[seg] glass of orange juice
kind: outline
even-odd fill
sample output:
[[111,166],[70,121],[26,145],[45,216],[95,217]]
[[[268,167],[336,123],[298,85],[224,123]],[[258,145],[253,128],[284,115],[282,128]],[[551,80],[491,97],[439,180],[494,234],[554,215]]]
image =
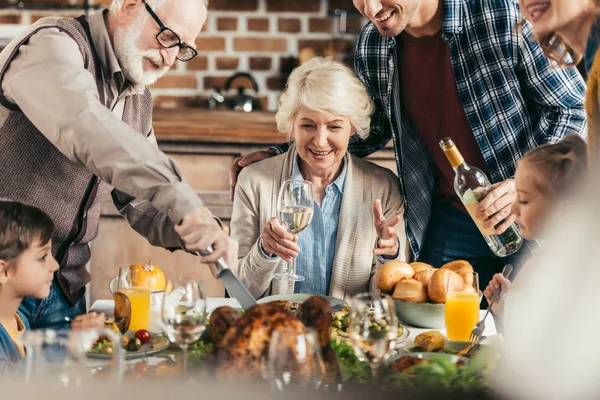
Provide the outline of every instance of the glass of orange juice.
[[479,319],[480,296],[478,275],[475,271],[473,274],[473,286],[464,288],[460,291],[451,291],[447,292],[445,307],[445,321],[448,340],[468,342],[470,337],[471,332]]
[[119,274],[117,282],[117,292],[126,296],[129,300],[131,311],[130,321],[128,330],[135,331],[149,328],[151,303],[150,298],[150,282],[147,272],[133,265],[131,266],[123,266],[119,268]]

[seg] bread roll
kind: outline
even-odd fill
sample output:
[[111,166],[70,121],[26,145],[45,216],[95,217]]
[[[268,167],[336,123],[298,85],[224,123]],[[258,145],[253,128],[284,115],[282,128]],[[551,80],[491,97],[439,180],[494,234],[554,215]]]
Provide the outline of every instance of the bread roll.
[[435,270],[436,268],[426,263],[420,262],[414,262],[409,264],[414,270],[415,272],[416,273],[423,270]]
[[431,278],[431,277],[436,270],[437,269],[433,269],[426,268],[419,270],[420,271],[415,270],[415,274],[413,279],[414,279],[422,283],[426,286],[427,286]]
[[438,350],[444,349],[445,345],[445,339],[443,335],[438,331],[429,331],[421,334],[416,337],[414,343],[415,347],[421,348],[427,352],[434,352]]
[[417,280],[408,278],[403,278],[396,284],[394,292],[392,295],[392,298],[410,302],[421,303],[427,302],[428,299],[425,285]]
[[463,260],[459,260],[448,263],[441,267],[441,268],[450,270],[460,275],[464,282],[465,288],[473,285],[473,274],[474,270],[472,266],[469,262]]
[[472,293],[476,294],[476,292],[475,288],[471,285],[465,285],[463,288],[462,292],[467,293]]
[[379,289],[385,292],[391,292],[399,281],[404,278],[412,278],[414,275],[414,271],[411,266],[404,262],[400,261],[391,261],[382,265],[377,272],[376,281]]
[[436,303],[445,303],[447,292],[458,292],[462,290],[464,286],[464,282],[460,275],[450,270],[451,269],[440,268],[433,274],[427,286],[427,290],[430,300]]

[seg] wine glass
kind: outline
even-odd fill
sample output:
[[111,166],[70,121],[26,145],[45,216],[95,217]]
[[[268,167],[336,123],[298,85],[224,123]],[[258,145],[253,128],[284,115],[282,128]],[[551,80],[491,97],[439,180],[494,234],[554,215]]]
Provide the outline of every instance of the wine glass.
[[206,318],[207,312],[205,295],[201,284],[196,279],[182,277],[168,281],[167,288],[172,288],[172,291],[164,296],[162,305],[161,316],[163,327],[163,331],[170,341],[179,345],[183,353],[183,366],[184,380],[187,380],[187,350],[189,345],[198,341],[206,328]]
[[[312,183],[307,181],[293,180],[285,180],[280,190],[278,199],[277,210],[278,218],[281,225],[295,235],[305,229],[309,224],[312,218],[314,208]],[[272,278],[293,281],[304,281],[304,277],[293,273],[294,269],[295,258],[292,258],[285,269],[282,273],[276,273]]]
[[120,339],[112,330],[106,329],[72,330],[65,330],[57,331],[50,329],[41,329],[26,332],[22,339],[22,343],[25,349],[25,381],[33,383],[44,382],[51,385],[57,385],[63,387],[81,387],[97,377],[91,368],[86,368],[85,363],[87,353],[91,351],[95,343],[100,340],[109,340],[113,345],[111,355],[112,362],[110,368],[104,375],[105,383],[118,384],[122,381],[124,370],[124,355],[120,343]]
[[349,326],[349,336],[356,355],[359,360],[368,362],[372,371],[373,379],[378,382],[381,363],[387,359],[392,353],[398,333],[398,322],[394,302],[389,296],[375,293],[362,293],[354,296],[350,302],[351,308]]
[[276,391],[301,390],[318,390],[322,377],[320,350],[318,336],[315,330],[309,328],[305,333],[294,327],[282,327],[274,331],[270,343],[268,355],[268,376],[272,389]]
[[479,320],[479,315],[480,303],[479,278],[477,273],[473,271],[473,283],[469,287],[458,290],[449,287],[447,290],[445,309],[445,322],[448,340],[467,342],[469,341],[471,332]]

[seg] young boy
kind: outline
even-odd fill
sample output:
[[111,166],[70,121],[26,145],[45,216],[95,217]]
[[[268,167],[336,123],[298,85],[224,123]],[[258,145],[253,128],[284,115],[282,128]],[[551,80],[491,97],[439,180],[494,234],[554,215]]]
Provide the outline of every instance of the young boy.
[[[54,226],[49,216],[37,208],[16,202],[0,199],[0,375],[7,371],[12,364],[19,362],[25,355],[24,349],[19,343],[19,339],[29,327],[28,320],[17,310],[24,297],[44,298],[48,296],[55,272],[60,268],[51,252],[52,243],[51,238]],[[77,317],[71,324],[72,329],[80,329],[103,328],[104,315],[92,313]]]

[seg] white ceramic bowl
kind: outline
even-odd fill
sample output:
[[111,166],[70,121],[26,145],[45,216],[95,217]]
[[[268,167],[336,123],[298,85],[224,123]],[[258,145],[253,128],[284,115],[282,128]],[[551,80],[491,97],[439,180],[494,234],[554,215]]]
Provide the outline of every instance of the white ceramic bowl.
[[394,299],[395,306],[397,315],[400,320],[407,325],[421,328],[440,329],[445,327],[445,304],[427,303],[418,303],[410,302]]
[[[394,299],[397,316],[401,321],[409,326],[432,329],[441,329],[445,328],[445,304],[431,303],[418,303],[410,302]],[[480,302],[483,296],[480,290]]]

